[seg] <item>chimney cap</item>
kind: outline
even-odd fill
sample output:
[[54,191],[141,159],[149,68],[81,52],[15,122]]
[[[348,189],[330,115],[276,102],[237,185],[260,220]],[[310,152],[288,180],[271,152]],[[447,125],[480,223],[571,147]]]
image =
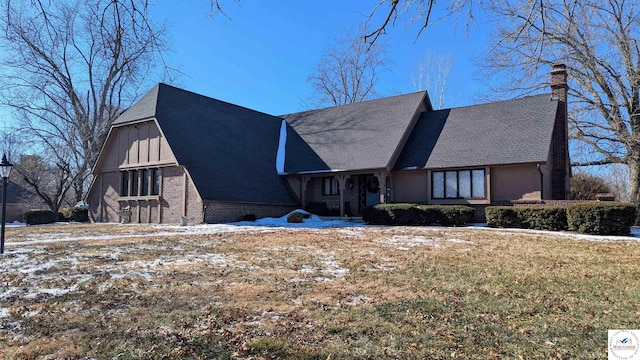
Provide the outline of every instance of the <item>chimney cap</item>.
[[563,63],[556,63],[552,65],[552,72],[566,71],[566,65]]

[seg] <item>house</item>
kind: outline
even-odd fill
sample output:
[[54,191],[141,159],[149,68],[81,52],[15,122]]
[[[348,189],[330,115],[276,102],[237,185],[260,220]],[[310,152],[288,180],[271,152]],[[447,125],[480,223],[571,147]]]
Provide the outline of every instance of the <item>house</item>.
[[304,207],[315,213],[358,216],[369,205],[391,202],[412,202],[434,204],[467,204],[480,207],[500,203],[566,198],[570,173],[567,139],[567,73],[564,65],[555,65],[551,73],[551,93],[512,100],[433,111],[427,92],[419,92],[352,104],[280,116],[273,116],[160,83],[113,123],[93,170],[94,178],[87,199],[92,220],[98,222],[176,223],[186,219],[189,223],[234,221],[246,216],[280,216],[296,208]]
[[8,179],[7,183],[6,218],[7,223],[16,222],[24,222],[25,218],[24,213],[32,209],[45,209],[49,207],[33,193],[22,186]]

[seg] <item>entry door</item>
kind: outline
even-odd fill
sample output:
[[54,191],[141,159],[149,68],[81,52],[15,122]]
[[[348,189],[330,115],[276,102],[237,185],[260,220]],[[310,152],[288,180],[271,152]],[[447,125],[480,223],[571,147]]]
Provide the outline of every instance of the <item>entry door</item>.
[[365,205],[368,206],[375,205],[380,203],[380,187],[378,181],[376,177],[371,175],[367,175],[365,185],[365,197],[366,201]]

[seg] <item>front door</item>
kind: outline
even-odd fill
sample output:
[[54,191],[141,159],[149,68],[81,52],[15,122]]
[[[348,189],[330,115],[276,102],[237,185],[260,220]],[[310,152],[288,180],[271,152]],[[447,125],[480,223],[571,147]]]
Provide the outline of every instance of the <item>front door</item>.
[[377,177],[371,175],[367,175],[365,185],[365,195],[366,193],[365,200],[366,198],[365,206],[370,206],[380,204],[380,188],[379,183]]

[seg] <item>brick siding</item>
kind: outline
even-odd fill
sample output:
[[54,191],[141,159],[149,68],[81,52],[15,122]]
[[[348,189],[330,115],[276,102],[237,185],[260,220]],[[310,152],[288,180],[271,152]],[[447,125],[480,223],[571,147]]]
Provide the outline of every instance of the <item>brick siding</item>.
[[[183,168],[175,166],[162,168],[162,188],[159,200],[154,198],[133,200],[121,199],[119,195],[120,187],[120,171],[115,171],[100,173],[96,179],[96,183],[88,197],[90,219],[95,222],[121,222],[144,223],[166,223],[179,224],[183,215],[184,201],[185,172]],[[198,197],[197,191],[191,181],[187,179],[186,202],[188,223],[201,223],[203,219],[202,204]],[[127,206],[131,208],[130,216],[122,215],[121,211]],[[102,181],[102,193],[100,193],[100,181]]]
[[205,223],[211,223],[232,222],[242,220],[245,215],[254,215],[258,218],[269,217],[280,217],[298,208],[298,206],[292,205],[281,205],[259,204],[243,203],[221,202],[209,201],[211,202],[206,202],[206,208]]

